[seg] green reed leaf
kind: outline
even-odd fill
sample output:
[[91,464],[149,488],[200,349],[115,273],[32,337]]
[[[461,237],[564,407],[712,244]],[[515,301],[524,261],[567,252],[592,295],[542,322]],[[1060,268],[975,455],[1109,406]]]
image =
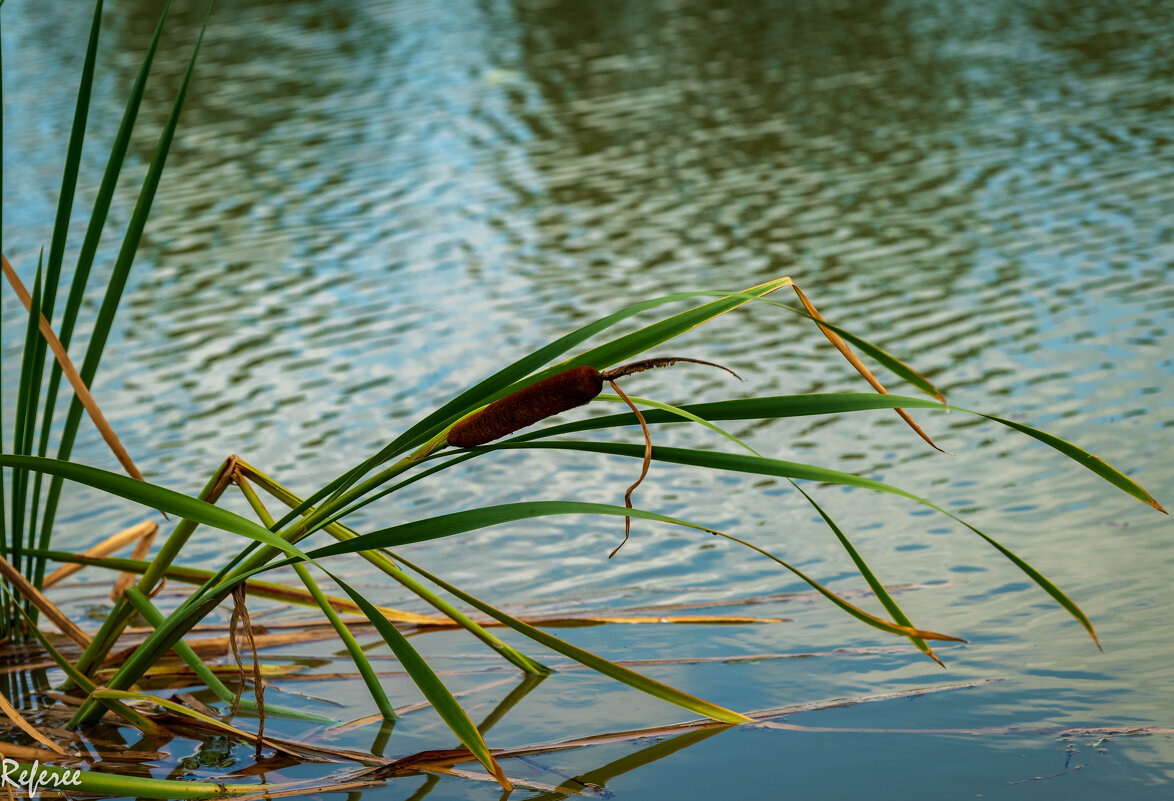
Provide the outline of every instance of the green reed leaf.
[[[138,115],[151,65],[157,51],[163,28],[171,7],[171,0],[166,1],[133,84],[119,128],[114,139],[101,182],[93,206],[58,333],[59,340],[65,348],[69,347],[79,311],[83,301],[89,276]],[[117,264],[107,287],[93,335],[79,374],[87,385],[92,384],[126,279]],[[61,436],[57,457],[62,460],[69,460],[84,410],[75,397],[69,408]],[[37,547],[48,548],[60,498],[61,482],[56,479],[50,483]],[[62,375],[60,364],[54,361],[51,372],[47,403],[47,411],[55,403]],[[35,567],[35,582],[38,586],[44,575],[44,561],[38,561]],[[122,271],[129,272],[131,262],[127,259]]]
[[[1092,624],[1080,608],[1053,583],[1017,555],[971,524],[923,498],[887,483],[835,470],[799,463],[751,456],[658,446],[653,448],[652,460],[750,474],[767,475],[860,487],[907,498],[947,516],[979,535],[1017,566],[1076,619],[1100,648],[1099,642]],[[567,441],[545,442],[522,442],[507,441],[479,447],[477,451],[522,448],[544,448],[568,450],[643,458],[644,446],[621,443],[606,443]]]
[[481,734],[451,692],[414,648],[404,635],[382,616],[374,606],[362,595],[329,571],[325,571],[360,607],[390,648],[402,666],[435,710],[461,742],[507,790],[511,787],[504,773],[492,756]]
[[[707,421],[760,420],[800,416],[837,414],[878,409],[905,408],[922,408],[976,415],[1011,428],[1053,448],[1133,497],[1161,511],[1166,512],[1152,496],[1137,483],[1107,462],[1074,444],[1052,434],[1021,423],[986,413],[955,406],[947,406],[934,400],[905,396],[868,393],[821,393],[798,395],[774,396],[682,405],[680,409]],[[639,425],[636,417],[631,412],[586,419],[535,430],[512,438],[509,442],[525,442],[573,432]],[[668,411],[655,410],[644,413],[647,424],[682,423],[680,416]]]
[[164,487],[85,465],[40,457],[0,455],[0,466],[43,473],[90,486],[116,496],[171,513],[191,521],[207,525],[275,547],[296,558],[308,558],[299,549],[262,526],[232,512]]
[[652,696],[718,721],[734,724],[749,722],[750,718],[728,709],[682,692],[594,654],[523,622],[468,594],[402,557],[395,555],[396,559],[417,573],[461,600],[527,637],[596,671]]
[[[834,521],[817,502],[792,479],[786,479],[795,490],[799,492],[816,511],[831,529],[875,594],[898,625],[911,629],[915,628],[851,542]],[[696,423],[711,430],[742,448],[755,456],[762,457],[760,453],[745,442],[704,418],[678,407],[645,398],[631,397],[632,402],[642,405],[647,405]],[[916,636],[910,636],[911,643],[940,665],[945,666],[924,640]],[[625,402],[620,397],[600,394],[595,400]],[[806,580],[808,578],[772,555],[771,557]],[[816,587],[819,591],[826,594],[822,587]]]
[[368,550],[385,548],[446,537],[470,531],[525,519],[572,514],[592,514],[639,518],[664,522],[708,532],[713,531],[710,527],[647,511],[606,504],[564,501],[534,501],[484,507],[432,517],[386,528],[309,551],[307,556],[316,559]]

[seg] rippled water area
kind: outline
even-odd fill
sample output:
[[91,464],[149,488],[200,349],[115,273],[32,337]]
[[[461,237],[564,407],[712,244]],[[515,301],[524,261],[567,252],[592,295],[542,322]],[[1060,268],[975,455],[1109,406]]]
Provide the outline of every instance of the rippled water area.
[[[194,495],[233,452],[305,494],[374,452],[420,417],[510,361],[590,321],[641,299],[692,289],[739,289],[789,274],[828,317],[915,365],[955,403],[1040,427],[1106,458],[1168,506],[1174,505],[1174,271],[1174,3],[1072,2],[454,0],[442,2],[220,0],[213,13],[178,133],[93,394],[148,479]],[[603,625],[557,629],[557,635],[686,691],[740,711],[797,706],[777,727],[749,726],[624,739],[504,761],[506,772],[528,782],[510,797],[652,799],[1165,799],[1174,796],[1174,553],[1170,520],[1038,442],[964,412],[913,412],[948,455],[932,451],[890,411],[727,425],[762,454],[878,478],[933,500],[1026,557],[1090,615],[1104,648],[992,547],[956,522],[899,497],[805,482],[918,624],[968,640],[939,646],[945,671],[904,642],[858,624],[765,557],[700,532],[636,520],[630,542],[609,560],[624,531],[620,518],[560,517],[515,523],[406,547],[401,552],[477,596],[516,612],[664,610],[782,619],[752,625]],[[50,234],[92,7],[82,2],[10,0],[3,5],[3,251],[29,285]],[[686,720],[691,714],[607,680],[509,632],[501,638],[561,669],[533,686],[470,636],[448,631],[413,636],[496,748],[539,744]],[[671,403],[869,388],[807,320],[764,305],[728,314],[655,351],[728,363],[744,381],[692,364],[623,379],[626,392]],[[786,481],[656,463],[634,500],[642,508],[704,522],[756,542],[869,611],[881,611],[837,539]],[[489,454],[364,509],[349,521],[361,531],[482,505],[537,499],[621,503],[638,462],[554,449]],[[160,3],[108,0],[78,201],[88,210]],[[94,274],[107,276],[206,6],[175,0]],[[273,682],[266,699],[349,722],[375,711],[362,681],[330,677],[353,668],[337,641],[288,645],[267,655],[301,672]],[[53,542],[77,550],[153,512],[86,488],[69,488]],[[333,765],[253,766],[251,745],[228,747],[236,767],[219,767],[195,741],[173,740],[151,775],[219,780],[237,769],[281,781],[330,775]],[[404,715],[389,738],[367,725],[337,731],[323,742],[395,756],[456,745],[438,716],[426,708]],[[501,790],[478,778],[419,774],[329,799],[497,800]],[[91,631],[109,608],[109,573],[85,569],[52,596]],[[375,603],[425,612],[419,599],[351,556],[334,564]],[[17,392],[23,308],[4,286],[4,402]],[[397,705],[421,700],[376,634],[360,636]],[[202,526],[179,562],[210,567],[241,546],[239,538]],[[656,426],[656,444],[734,451],[735,446],[695,426]],[[318,611],[257,599],[249,609],[267,625],[313,619]],[[93,427],[83,425],[74,460],[119,469]],[[271,719],[274,735],[308,737],[306,723]],[[76,259],[85,228],[76,214],[65,260]],[[637,428],[578,435],[639,443]],[[102,295],[97,277],[82,318],[92,322]],[[170,584],[156,600],[171,609],[187,590]],[[894,392],[917,391],[882,373]]]

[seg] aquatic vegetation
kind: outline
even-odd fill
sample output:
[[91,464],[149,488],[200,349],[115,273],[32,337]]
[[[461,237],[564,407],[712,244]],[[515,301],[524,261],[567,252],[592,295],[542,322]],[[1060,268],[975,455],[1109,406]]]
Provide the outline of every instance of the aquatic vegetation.
[[[497,624],[611,679],[708,719],[695,730],[769,719],[771,714],[734,711],[661,683],[622,663],[602,657],[546,631],[551,621],[503,611],[389,549],[528,519],[573,515],[634,519],[682,527],[742,544],[808,583],[814,592],[864,624],[904,639],[936,661],[930,642],[958,639],[914,624],[842,530],[797,481],[851,486],[896,495],[948,516],[987,542],[1080,623],[1096,642],[1094,626],[1077,604],[1036,569],[991,535],[917,494],[876,479],[761,455],[717,424],[892,409],[929,445],[934,443],[906,411],[947,409],[939,389],[904,361],[824,318],[790,278],[782,277],[741,290],[693,290],[640,301],[581,327],[504,366],[435,409],[348,471],[303,498],[266,473],[235,456],[225,459],[196,498],[141,480],[107,422],[103,428],[131,477],[68,461],[85,412],[103,429],[96,403],[83,388],[92,383],[143,232],[196,60],[198,40],[134,210],[80,369],[74,371],[66,354],[168,6],[164,10],[135,85],[100,189],[60,323],[53,326],[55,299],[63,277],[64,247],[85,126],[102,10],[97,2],[48,262],[38,267],[28,307],[12,452],[0,455],[11,482],[12,516],[0,514],[6,598],[0,621],[10,638],[33,637],[68,679],[55,697],[69,729],[86,731],[109,713],[152,739],[191,729],[300,760],[325,754],[363,768],[338,778],[338,786],[354,786],[425,768],[437,770],[474,758],[506,789],[513,783],[484,738],[488,725],[475,725],[463,705],[405,634],[424,626],[460,627],[530,677],[546,676],[552,667],[502,641],[488,629]],[[503,450],[541,449],[642,459],[641,481],[653,462],[687,465],[705,470],[786,478],[807,499],[853,562],[882,609],[871,613],[821,584],[779,556],[711,524],[632,507],[630,486],[623,505],[564,500],[484,504],[361,533],[344,522],[360,508],[429,481],[443,489],[444,471]],[[245,602],[250,594],[316,606],[343,646],[378,710],[373,722],[393,723],[399,712],[342,613],[358,613],[379,634],[430,705],[465,747],[460,752],[415,755],[395,760],[266,735],[265,716],[323,720],[264,700],[265,676],[278,666],[263,664],[259,651],[291,639],[268,639],[253,629]],[[749,304],[772,305],[814,325],[877,391],[742,398],[677,406],[624,394],[614,381],[635,371],[693,359],[649,356],[667,341]],[[178,518],[153,558],[146,559],[155,527],[135,527],[78,555],[51,548],[55,511],[66,481],[84,484]],[[42,593],[54,577],[45,573],[49,561],[139,574],[138,581],[121,581],[114,608],[92,636],[59,611]],[[167,781],[82,771],[80,790],[169,798],[253,794],[257,785]],[[429,616],[381,606],[346,582],[347,557],[362,557],[437,611]],[[1158,501],[1116,468],[1070,443],[1019,422],[951,407],[992,420],[1047,445],[1159,511]],[[239,667],[226,673],[204,662],[190,634],[226,601],[234,604],[228,639]],[[183,549],[199,525],[211,526],[249,541],[210,570],[182,564]],[[228,708],[217,711],[148,691],[149,682],[176,675],[170,652]],[[653,446],[650,428],[669,424],[701,426],[747,452]],[[5,702],[4,712],[35,744],[13,752],[20,759],[76,758]],[[626,402],[631,411],[529,429],[550,417],[595,402]],[[62,375],[75,387],[55,459],[47,456]],[[151,600],[165,578],[197,587],[167,615]],[[856,351],[929,396],[891,396]],[[644,443],[565,438],[567,434],[632,429],[640,426]],[[81,651],[69,657],[36,627],[40,616],[61,630]],[[152,629],[134,648],[116,652],[136,614]],[[252,513],[251,519],[215,505],[228,492],[240,492]],[[265,581],[266,572],[291,568],[302,589]],[[644,327],[608,339],[611,329],[638,317]],[[256,732],[235,724],[238,711],[258,716]],[[314,576],[329,577],[347,597],[331,597]],[[790,287],[800,304],[793,309],[772,296]],[[130,560],[109,555],[132,541],[141,546]],[[209,752],[205,767],[227,767],[228,755]],[[320,531],[336,541],[310,548],[301,545]],[[439,590],[477,611],[477,620],[444,599]],[[22,284],[5,260],[5,271],[17,292]],[[284,508],[281,514],[270,511],[261,493]],[[42,510],[40,498],[45,476],[51,479]],[[603,395],[604,382],[612,382],[616,396]],[[242,637],[252,655],[236,650]]]

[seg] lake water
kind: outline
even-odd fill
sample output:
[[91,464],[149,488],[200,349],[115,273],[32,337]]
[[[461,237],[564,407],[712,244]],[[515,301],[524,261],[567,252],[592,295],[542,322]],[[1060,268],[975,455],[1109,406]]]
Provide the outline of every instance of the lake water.
[[[1168,3],[666,2],[223,2],[217,5],[169,164],[94,394],[149,480],[194,494],[228,453],[236,453],[303,493],[314,490],[472,382],[567,331],[636,300],[685,289],[740,288],[790,274],[827,315],[919,366],[955,403],[1039,425],[1110,460],[1170,506],[1174,289],[1173,5]],[[552,786],[577,776],[626,799],[789,798],[965,799],[1168,798],[1174,778],[1174,736],[1058,736],[1032,728],[1174,726],[1170,522],[1044,446],[961,413],[916,415],[952,457],[930,451],[888,411],[731,427],[763,453],[886,479],[968,518],[1033,562],[1092,616],[1106,652],[1005,560],[962,527],[896,498],[826,486],[813,489],[886,583],[917,586],[899,598],[915,623],[968,638],[969,645],[940,647],[948,671],[808,596],[711,610],[790,619],[757,626],[608,626],[562,630],[561,636],[617,660],[693,657],[710,661],[641,668],[654,677],[739,711],[980,681],[971,688],[790,715],[801,731],[746,726],[704,738],[614,743],[505,762],[509,774]],[[623,533],[617,519],[560,518],[502,527],[403,550],[485,600],[535,611],[722,603],[807,589],[761,556],[696,533],[640,522],[617,558],[606,558]],[[82,2],[11,2],[4,5],[4,251],[28,282],[49,235],[89,17]],[[763,306],[728,315],[658,351],[729,363],[746,383],[689,365],[626,379],[625,390],[669,402],[868,388],[802,319]],[[840,547],[789,486],[655,464],[636,505],[720,526],[769,548],[844,594],[865,587]],[[489,455],[366,511],[353,522],[365,530],[456,509],[534,498],[620,503],[635,463],[552,450]],[[563,670],[538,685],[487,735],[491,746],[518,746],[684,720],[689,714],[580,670]],[[109,2],[81,185],[87,210],[159,4]],[[169,26],[96,272],[107,272],[200,21],[201,4],[180,2]],[[513,674],[468,636],[442,632],[414,638],[481,721],[514,689]],[[63,505],[56,545],[81,548],[149,513],[80,488]],[[359,681],[275,681],[268,699],[349,720],[373,711]],[[367,793],[367,798],[498,799],[492,783],[414,776]],[[452,737],[429,710],[404,716],[385,753],[452,747]],[[78,617],[102,612],[110,576],[87,570],[56,596]],[[303,644],[278,652],[310,673],[346,670],[335,644]],[[379,603],[424,608],[354,559],[344,573]],[[17,383],[19,305],[5,290],[4,390],[10,404]],[[190,565],[214,563],[241,543],[203,527],[182,557]],[[724,441],[677,426],[653,429],[657,442],[725,449]],[[94,431],[84,425],[76,460],[118,469]],[[265,622],[313,618],[312,612],[254,603]],[[377,732],[368,726],[331,739],[340,747],[369,748]],[[327,775],[332,766],[306,765],[270,773],[270,780]],[[220,777],[250,761],[242,745],[235,766],[153,774]],[[396,703],[419,700],[410,682],[388,678]],[[271,720],[274,732],[306,736],[304,725]],[[166,746],[176,760],[195,754],[190,740]],[[753,660],[763,654],[813,654],[811,658]],[[502,635],[553,664],[564,660]],[[74,256],[85,218],[75,214]],[[513,798],[558,797],[522,789]]]

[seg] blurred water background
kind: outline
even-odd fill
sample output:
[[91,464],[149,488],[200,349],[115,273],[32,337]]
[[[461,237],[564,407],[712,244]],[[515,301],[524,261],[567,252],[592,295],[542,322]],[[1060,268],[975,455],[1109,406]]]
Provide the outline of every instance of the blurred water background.
[[[828,316],[914,363],[957,403],[1036,424],[1109,459],[1170,505],[1174,254],[1174,5],[1164,2],[613,2],[389,2],[221,0],[215,11],[158,199],[94,393],[148,479],[194,494],[228,453],[236,453],[304,493],[359,461],[427,411],[504,363],[627,302],[684,289],[742,287],[791,274]],[[887,583],[928,585],[900,596],[914,622],[971,640],[942,650],[948,673],[906,648],[826,653],[894,645],[824,604],[805,599],[715,609],[792,619],[758,627],[618,626],[569,630],[569,639],[617,659],[825,652],[817,658],[649,667],[650,675],[741,710],[981,679],[995,680],[975,689],[792,716],[804,726],[900,729],[1174,725],[1174,649],[1168,520],[1042,446],[964,414],[916,416],[954,457],[931,452],[889,412],[732,427],[766,454],[878,477],[932,498],[1016,548],[1081,604],[1097,625],[1106,653],[1003,558],[960,527],[894,498],[829,487],[814,490]],[[508,772],[551,784],[621,761],[604,779],[617,798],[793,797],[798,798],[1167,798],[1174,775],[1172,736],[1058,738],[1051,734],[865,733],[737,729],[656,760],[632,756],[653,743],[612,745],[506,763]],[[492,602],[600,609],[741,599],[805,589],[770,563],[728,543],[640,522],[619,557],[605,558],[623,532],[617,521],[563,518],[493,529],[407,549],[425,565]],[[88,24],[88,3],[8,1],[4,8],[4,251],[29,283],[50,229]],[[660,350],[731,364],[747,381],[688,366],[627,379],[628,392],[673,401],[867,388],[801,319],[766,307],[738,311]],[[636,503],[740,532],[845,593],[863,587],[845,554],[796,493],[774,481],[722,480],[658,464]],[[488,503],[534,498],[619,502],[635,465],[581,454],[507,452],[482,459],[360,516],[360,529]],[[687,714],[576,670],[543,681],[491,734],[493,745],[516,745],[682,719]],[[116,0],[108,3],[82,179],[82,209],[88,208],[159,3]],[[180,1],[165,36],[97,271],[108,271],[204,8]],[[75,486],[66,496],[56,543],[79,549],[148,513]],[[499,665],[469,637],[435,633],[415,640],[442,668],[495,669]],[[497,799],[489,783],[411,778],[368,796]],[[371,711],[360,682],[302,682],[287,688],[343,704],[327,713],[345,720]],[[402,721],[388,754],[452,745],[436,718],[425,712]],[[83,571],[66,597],[77,616],[102,613],[109,576]],[[16,392],[20,307],[5,290],[4,392]],[[346,573],[382,604],[419,606],[356,559]],[[240,543],[204,527],[183,556],[189,565],[216,561]],[[96,433],[85,424],[75,460],[118,469]],[[339,669],[329,645],[286,649],[310,671]],[[658,442],[724,448],[716,439],[675,426],[653,431]],[[469,697],[472,717],[485,716],[511,684]],[[67,261],[79,248],[85,217],[77,213]],[[398,701],[417,697],[409,684],[388,680]],[[458,690],[485,680],[475,673],[452,676]],[[339,745],[369,746],[369,729]]]

